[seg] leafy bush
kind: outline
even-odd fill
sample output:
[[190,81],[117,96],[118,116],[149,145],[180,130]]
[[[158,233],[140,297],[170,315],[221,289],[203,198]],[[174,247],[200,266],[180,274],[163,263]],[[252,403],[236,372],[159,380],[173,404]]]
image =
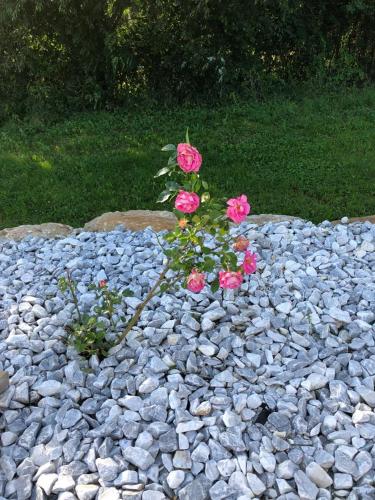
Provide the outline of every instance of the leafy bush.
[[[168,249],[155,233],[158,242],[165,256],[162,270],[144,298],[139,302],[124,329],[113,341],[108,339],[107,332],[116,332],[117,324],[113,319],[118,307],[122,301],[122,296],[129,296],[129,290],[125,290],[122,294],[109,290],[105,280],[88,287],[96,293],[97,304],[94,308],[95,315],[81,314],[77,292],[77,285],[68,271],[67,276],[59,279],[59,289],[64,293],[69,292],[75,308],[76,320],[68,329],[69,333],[68,341],[76,348],[77,352],[86,357],[96,354],[100,357],[105,357],[111,348],[123,341],[139,320],[144,309],[153,298],[182,285],[193,293],[200,293],[208,284],[215,293],[219,288],[235,290],[241,287],[245,276],[254,273],[257,267],[257,255],[248,249],[250,242],[244,235],[234,238],[230,233],[230,223],[239,224],[245,220],[251,209],[246,194],[226,200],[227,208],[210,196],[208,183],[200,178],[200,170],[202,163],[202,157],[199,151],[189,143],[189,136],[186,132],[186,142],[177,145],[169,144],[161,149],[170,153],[167,166],[159,170],[155,177],[168,176],[169,180],[165,184],[165,189],[159,197],[158,202],[162,203],[174,201],[175,212],[178,218],[175,229],[167,234],[164,239],[170,245]],[[208,244],[204,237],[208,234],[213,237]],[[217,276],[212,276],[216,268],[220,269]],[[125,316],[120,316],[121,321],[125,321]]]
[[2,0],[0,7],[0,115],[33,110],[57,109],[110,108],[124,102],[131,95],[143,93],[161,98],[185,100],[215,98],[227,92],[249,90],[262,94],[267,86],[282,82],[301,81],[318,76],[322,82],[330,80],[338,84],[358,83],[375,77],[375,3],[371,0],[340,0],[336,2],[298,0],[190,0],[183,2],[171,0],[56,0]]
[[[97,284],[90,285],[89,289],[95,293],[97,304],[94,308],[94,314],[86,314],[81,311],[77,294],[77,284],[68,272],[66,276],[59,279],[59,288],[62,293],[67,293],[73,302],[75,310],[75,317],[74,322],[66,327],[68,334],[67,342],[75,348],[79,354],[85,357],[89,357],[95,353],[100,358],[106,357],[110,348],[116,344],[108,338],[108,333],[115,334],[116,332],[118,323],[125,320],[125,316],[119,315],[119,308],[123,301],[123,297],[128,297],[134,294],[126,288],[122,293],[109,289],[107,282],[104,279]],[[114,319],[115,315],[119,316],[117,320]]]

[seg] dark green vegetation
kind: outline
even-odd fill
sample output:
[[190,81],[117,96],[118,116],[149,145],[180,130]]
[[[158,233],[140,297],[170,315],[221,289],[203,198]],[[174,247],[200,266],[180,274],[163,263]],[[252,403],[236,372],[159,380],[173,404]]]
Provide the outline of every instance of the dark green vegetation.
[[375,79],[375,0],[145,0],[0,0],[0,120],[15,114],[60,112],[64,110],[107,109],[122,105],[135,95],[145,95],[159,100],[190,101],[213,101],[226,94],[265,96],[268,92],[302,81],[313,80],[319,87],[361,83]]
[[[117,344],[106,337],[108,333],[116,334],[119,321],[123,322],[127,319],[121,313],[121,307],[124,297],[133,296],[133,292],[127,289],[120,293],[114,290],[109,289],[105,280],[100,281],[99,284],[93,284],[89,285],[89,290],[95,294],[97,303],[94,309],[94,314],[86,314],[81,310],[77,294],[77,284],[68,272],[66,276],[59,279],[59,288],[62,293],[68,295],[73,302],[75,307],[75,311],[76,321],[65,328],[68,332],[67,343],[73,346],[80,355],[88,359],[94,354],[98,355],[100,360],[107,356],[110,348]],[[104,322],[103,318],[108,319],[109,325]],[[118,319],[114,319],[115,312]]]
[[159,150],[165,143],[184,141],[186,127],[190,126],[190,139],[203,153],[202,177],[209,182],[216,195],[230,196],[247,192],[255,213],[282,213],[296,215],[315,221],[338,218],[344,215],[357,216],[375,213],[375,88],[290,101],[280,98],[261,103],[246,101],[214,108],[202,107],[175,107],[171,110],[143,109],[113,113],[97,112],[83,113],[52,125],[10,123],[0,128],[0,227],[51,221],[62,222],[77,226],[106,211],[146,208],[163,208],[154,202],[163,187],[163,179],[153,179],[153,174],[166,163],[166,156]]

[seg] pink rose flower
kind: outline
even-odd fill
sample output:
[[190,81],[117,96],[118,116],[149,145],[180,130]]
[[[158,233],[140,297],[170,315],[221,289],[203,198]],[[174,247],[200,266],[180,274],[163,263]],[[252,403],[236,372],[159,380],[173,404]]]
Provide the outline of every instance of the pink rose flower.
[[233,245],[233,248],[237,251],[246,251],[249,246],[249,240],[245,237],[241,235],[241,236],[238,237]]
[[238,196],[240,197],[229,199],[227,202],[228,207],[226,213],[227,217],[234,221],[235,223],[239,223],[245,220],[247,215],[250,213],[250,206],[247,200],[247,196],[245,195]]
[[255,272],[256,270],[256,254],[246,250],[244,260],[242,265],[243,271],[244,269],[245,274],[251,274]]
[[221,288],[233,289],[238,288],[241,284],[243,280],[242,272],[238,271],[239,272],[231,271],[220,271],[219,274],[219,284]]
[[193,269],[190,274],[187,280],[187,288],[191,291],[195,293],[199,293],[204,288],[205,284],[205,275],[197,270],[198,269]]
[[186,213],[192,213],[196,211],[200,204],[200,198],[196,193],[183,191],[181,190],[177,196],[175,202],[175,208],[180,211]]
[[194,172],[198,172],[201,166],[202,162],[202,157],[196,148],[186,143],[180,143],[177,147],[177,162],[180,168],[186,173]]

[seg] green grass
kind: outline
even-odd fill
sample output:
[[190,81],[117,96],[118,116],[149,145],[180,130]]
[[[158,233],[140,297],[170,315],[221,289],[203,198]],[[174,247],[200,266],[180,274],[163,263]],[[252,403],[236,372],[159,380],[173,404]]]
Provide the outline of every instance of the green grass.
[[10,123],[0,128],[0,227],[8,227],[27,223],[62,222],[78,227],[103,212],[141,208],[162,209],[154,201],[162,188],[163,179],[153,179],[153,174],[165,164],[167,156],[159,152],[162,145],[184,140],[185,129],[189,125],[191,142],[201,150],[203,156],[202,177],[209,181],[217,195],[231,196],[246,192],[253,207],[253,213],[279,213],[295,215],[318,222],[325,219],[336,219],[344,215],[357,216],[375,214],[375,87],[313,98],[305,98],[293,101],[280,98],[263,103],[248,101],[212,108],[199,107],[159,110],[146,107],[113,113],[97,112],[78,114],[50,126],[34,122]]

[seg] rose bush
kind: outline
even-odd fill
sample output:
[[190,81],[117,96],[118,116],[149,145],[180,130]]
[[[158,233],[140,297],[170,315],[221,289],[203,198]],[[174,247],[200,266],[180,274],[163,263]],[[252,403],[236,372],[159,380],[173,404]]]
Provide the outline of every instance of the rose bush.
[[[98,305],[93,309],[97,315],[82,315],[78,306],[77,285],[69,276],[60,279],[60,288],[62,292],[69,292],[75,305],[77,320],[69,328],[69,340],[80,354],[88,357],[95,353],[101,357],[106,356],[111,347],[121,342],[137,323],[144,309],[153,297],[182,284],[192,293],[200,293],[208,284],[214,293],[220,288],[233,290],[239,288],[244,280],[244,276],[256,272],[256,255],[249,250],[249,240],[242,234],[233,241],[229,231],[231,223],[239,224],[245,220],[251,209],[245,194],[219,202],[213,199],[209,191],[207,182],[201,179],[199,173],[202,163],[202,156],[196,148],[190,145],[187,134],[186,142],[176,145],[167,145],[162,150],[172,152],[167,165],[157,173],[156,178],[166,174],[171,180],[166,181],[165,189],[159,197],[158,202],[173,202],[178,220],[176,228],[165,236],[166,246],[157,238],[165,255],[165,265],[158,278],[144,299],[136,309],[134,314],[128,321],[124,330],[115,341],[109,341],[107,334],[116,331],[116,323],[112,320],[121,302],[121,297],[132,295],[131,290],[125,290],[120,294],[114,290],[110,290],[105,279],[91,288],[97,293]],[[108,320],[112,327],[106,329],[103,318]],[[120,319],[126,321],[126,317],[120,315]],[[207,235],[212,236],[208,244]]]
[[[178,220],[175,230],[165,236],[168,248],[161,243],[165,257],[165,266],[158,279],[136,311],[119,338],[120,342],[137,322],[144,308],[154,296],[181,284],[193,293],[200,293],[208,284],[214,292],[220,289],[236,289],[240,287],[246,275],[254,273],[256,269],[256,255],[249,250],[249,241],[243,234],[233,241],[229,231],[231,223],[239,224],[245,220],[251,209],[246,194],[220,202],[213,199],[208,189],[208,185],[199,175],[203,159],[197,148],[191,145],[187,133],[186,142],[176,145],[169,144],[161,150],[170,152],[167,166],[158,171],[155,177],[166,176],[170,179],[165,184],[165,189],[158,198],[159,203],[173,202]],[[207,245],[207,234],[212,236],[215,246]],[[239,262],[239,255],[234,252],[244,252],[241,264]],[[217,268],[216,276],[212,275]]]
[[110,340],[108,336],[116,338],[119,321],[123,322],[126,319],[122,312],[124,304],[122,299],[132,296],[133,292],[127,289],[120,292],[109,288],[107,281],[103,279],[96,284],[91,284],[88,289],[95,294],[97,303],[92,314],[87,314],[81,310],[77,293],[78,285],[72,278],[69,269],[64,276],[59,278],[58,285],[61,292],[69,295],[74,305],[75,313],[75,319],[69,324],[64,327],[67,333],[66,343],[74,347],[79,354],[88,358],[92,355],[96,355],[101,359],[107,356],[109,351],[112,346],[116,345],[116,340]]

